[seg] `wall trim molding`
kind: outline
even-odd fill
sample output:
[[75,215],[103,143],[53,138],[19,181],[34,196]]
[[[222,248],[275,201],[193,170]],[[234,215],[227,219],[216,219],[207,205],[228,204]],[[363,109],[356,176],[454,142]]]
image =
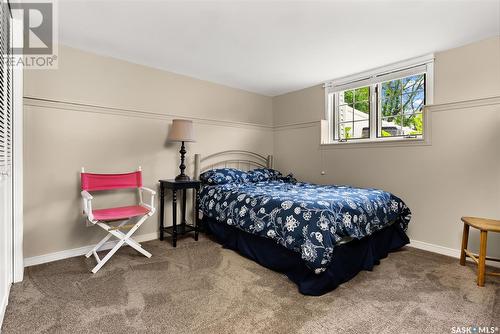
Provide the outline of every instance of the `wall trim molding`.
[[[439,254],[458,259],[460,258],[460,250],[429,243],[412,239],[410,239],[410,244],[407,246],[414,248],[431,252]],[[494,267],[500,268],[500,263],[492,261],[487,261],[487,264]],[[467,261],[473,263],[471,259],[467,257]],[[458,260],[457,263],[458,266]]]
[[276,131],[285,130],[295,129],[302,128],[306,128],[318,126],[320,125],[320,121],[305,121],[307,122],[302,122],[287,124],[274,126],[274,130]]
[[82,103],[45,99],[26,96],[24,98],[24,106],[65,110],[81,112],[129,117],[133,117],[149,119],[167,120],[171,120],[175,118],[189,119],[196,123],[207,125],[234,127],[258,129],[273,130],[273,126],[269,125],[254,123],[234,121],[193,117],[171,114],[166,114],[145,110],[128,109],[124,108],[102,106]]
[[[272,130],[279,131],[314,127],[319,126],[320,120],[314,121],[308,121],[277,125],[267,125],[255,123],[192,117],[183,116],[172,114],[166,114],[149,111],[111,107],[72,102],[44,99],[34,97],[24,96],[24,106],[66,110],[129,117],[134,117],[150,119],[169,120],[176,118],[180,118],[189,119],[199,124],[219,126]],[[500,105],[500,95],[491,97],[438,104],[429,105],[425,107],[429,112],[439,112],[493,105]]]
[[[27,258],[24,259],[24,267],[27,267],[41,264],[65,259],[84,255],[88,252],[93,249],[95,245],[89,245],[82,247],[60,251],[41,255]],[[154,240],[159,238],[159,232],[152,233],[139,235],[133,238],[138,242],[144,242]],[[109,250],[117,244],[118,240],[115,240],[106,242],[100,250]]]
[[472,108],[477,107],[493,105],[500,105],[500,96],[495,96],[489,97],[484,98],[474,99],[459,101],[447,103],[435,104],[429,105],[424,108],[432,112],[439,112],[460,109]]
[[3,298],[0,302],[0,333],[2,327],[5,314],[7,306],[8,306],[9,297],[11,284],[9,282],[9,287],[8,287],[4,297]]

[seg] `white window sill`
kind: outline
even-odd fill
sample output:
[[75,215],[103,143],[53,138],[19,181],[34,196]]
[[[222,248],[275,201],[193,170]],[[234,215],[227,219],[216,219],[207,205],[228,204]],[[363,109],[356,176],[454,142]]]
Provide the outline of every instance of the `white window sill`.
[[335,142],[321,143],[320,146],[321,149],[338,148],[361,148],[384,147],[390,147],[413,146],[427,146],[431,145],[429,138],[421,136],[416,138],[409,138],[399,137],[389,138],[391,137],[372,139],[356,139],[348,140],[344,142],[334,141]]

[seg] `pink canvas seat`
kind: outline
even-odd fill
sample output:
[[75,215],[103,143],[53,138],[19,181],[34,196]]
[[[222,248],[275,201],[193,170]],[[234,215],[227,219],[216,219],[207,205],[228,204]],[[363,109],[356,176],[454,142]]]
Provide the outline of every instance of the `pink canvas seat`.
[[149,209],[139,205],[129,206],[104,209],[93,210],[93,215],[95,219],[103,221],[111,221],[125,219],[140,216],[146,214],[150,211]]
[[[91,270],[94,274],[103,266],[120,247],[126,244],[130,246],[148,258],[152,256],[150,253],[143,249],[141,245],[130,236],[143,224],[146,219],[154,214],[155,210],[154,203],[155,191],[142,186],[142,174],[141,170],[129,173],[115,174],[106,174],[86,173],[82,167],[81,180],[81,193],[83,200],[84,213],[90,223],[99,226],[108,232],[108,235],[101,240],[93,249],[86,254],[87,258],[93,254],[97,261],[97,265]],[[129,189],[137,189],[138,193],[139,201],[138,205],[125,206],[92,210],[92,201],[93,197],[89,192]],[[97,251],[113,236],[120,240],[102,259],[98,256]],[[144,191],[150,192],[151,198],[149,205],[143,202]],[[111,226],[107,223],[115,221],[122,221],[116,226]],[[126,233],[120,231],[127,228],[131,229]],[[125,224],[132,219],[135,220],[130,224]]]

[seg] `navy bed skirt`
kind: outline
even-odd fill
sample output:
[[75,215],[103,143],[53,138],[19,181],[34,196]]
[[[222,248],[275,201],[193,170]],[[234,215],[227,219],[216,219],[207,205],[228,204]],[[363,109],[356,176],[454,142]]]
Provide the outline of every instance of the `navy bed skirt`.
[[223,247],[234,250],[246,257],[270,269],[283,273],[292,281],[298,285],[299,292],[306,295],[318,296],[333,290],[339,285],[349,280],[362,270],[372,270],[375,265],[380,263],[380,259],[385,258],[389,252],[394,251],[409,243],[408,237],[398,224],[393,224],[361,240],[353,240],[335,248],[331,264],[325,272],[317,275],[305,265],[299,253],[291,251],[277,244],[273,240],[256,236],[219,222],[212,221],[205,216],[202,223],[207,232],[212,233],[216,239]]

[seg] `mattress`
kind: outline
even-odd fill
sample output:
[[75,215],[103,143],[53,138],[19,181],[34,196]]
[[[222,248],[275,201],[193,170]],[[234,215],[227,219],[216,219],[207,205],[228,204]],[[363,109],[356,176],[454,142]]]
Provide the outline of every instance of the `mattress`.
[[[218,224],[224,228],[228,227],[265,240],[295,254],[313,274],[320,275],[328,271],[334,258],[337,248],[365,239],[389,227],[391,231],[405,232],[411,217],[411,212],[404,202],[396,196],[383,190],[358,188],[346,186],[324,185],[296,182],[286,182],[282,180],[268,180],[261,182],[240,182],[211,185],[203,185],[200,194],[200,209],[210,224]],[[405,234],[397,244],[401,247],[408,240]],[[212,230],[218,229],[217,225],[213,225]]]

